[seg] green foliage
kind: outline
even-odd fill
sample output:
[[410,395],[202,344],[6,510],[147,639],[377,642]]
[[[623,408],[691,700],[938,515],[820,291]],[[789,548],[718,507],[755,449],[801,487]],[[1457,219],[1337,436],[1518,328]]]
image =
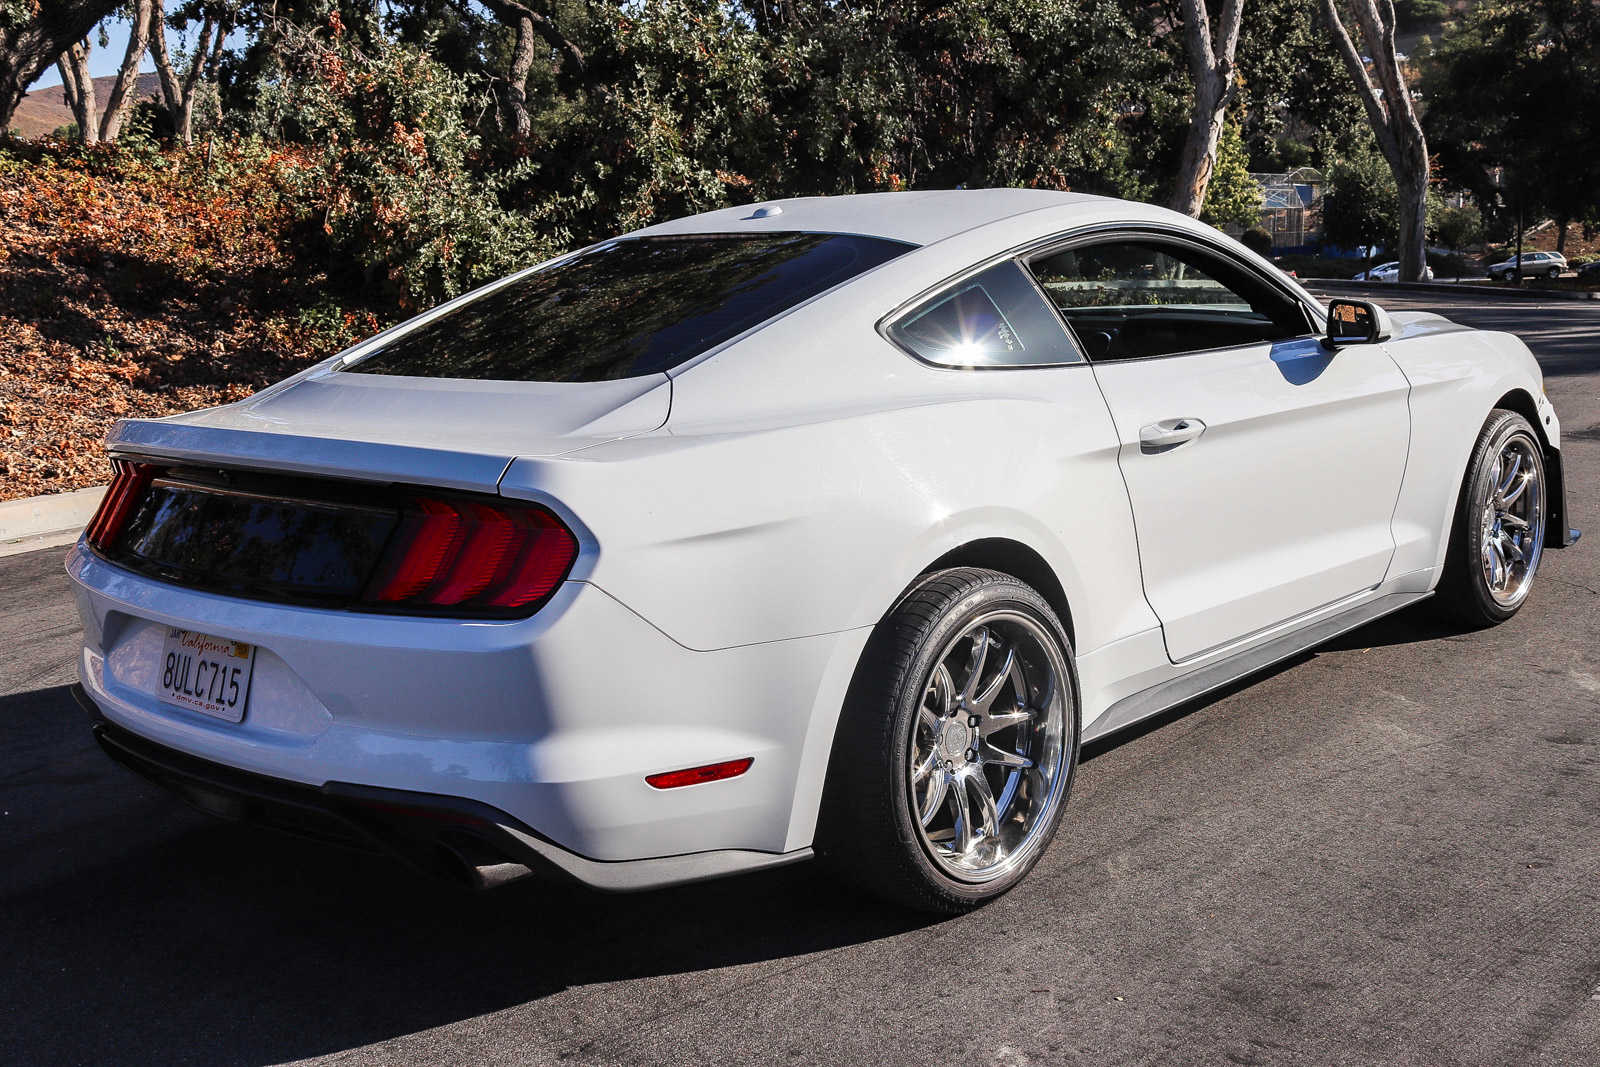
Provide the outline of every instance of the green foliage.
[[1600,5],[1590,0],[1509,0],[1473,7],[1458,32],[1445,38],[1431,58],[1422,84],[1429,104],[1425,117],[1429,140],[1448,179],[1473,192],[1480,203],[1505,215],[1493,229],[1504,232],[1511,218],[1545,210],[1559,219],[1582,219],[1600,206],[1600,64]]
[[1340,155],[1347,145],[1364,135],[1367,119],[1321,13],[1321,0],[1247,0],[1237,55],[1241,90],[1232,111],[1240,122],[1255,170],[1281,171],[1304,165],[1325,166]]
[[1322,206],[1323,239],[1329,244],[1349,248],[1366,245],[1393,245],[1399,230],[1398,192],[1393,175],[1387,163],[1378,151],[1370,145],[1360,145],[1332,164],[1327,174],[1328,182]]
[[863,5],[819,10],[816,26],[797,26],[774,36],[770,56],[779,176],[794,191],[828,193],[900,188],[1017,185],[1142,195],[1153,186],[1134,154],[1156,139],[1140,137],[1143,116],[1163,105],[1173,64],[1170,53],[1149,47],[1155,31],[1139,21],[1146,16],[1115,0],[1063,4],[1049,0],[915,0],[899,5]]
[[1413,30],[1426,25],[1437,25],[1450,16],[1450,6],[1443,0],[1395,0],[1395,13],[1398,26],[1403,30]]
[[516,170],[486,178],[472,173],[467,163],[480,144],[464,123],[468,92],[462,80],[412,46],[382,44],[365,53],[336,17],[323,33],[290,29],[280,47],[287,75],[260,88],[262,133],[307,145],[306,165],[290,171],[290,182],[307,218],[317,223],[333,254],[363,268],[368,287],[386,288],[402,306],[426,306],[550,255],[565,244],[564,235],[540,233],[533,215],[510,212],[499,203],[499,188],[520,175]]
[[39,14],[40,0],[0,0],[0,29],[4,29],[24,26]]
[[[1399,234],[1399,200],[1395,179],[1387,163],[1369,139],[1366,143],[1358,142],[1328,169],[1328,184],[1322,207],[1324,242],[1336,246],[1350,248],[1362,245],[1393,247]],[[1430,187],[1427,197],[1426,233],[1433,238],[1444,207],[1438,193]]]
[[1230,226],[1247,227],[1258,223],[1263,199],[1262,190],[1250,174],[1245,147],[1239,126],[1234,122],[1226,122],[1219,140],[1217,159],[1207,190],[1200,219],[1219,228]]
[[1435,225],[1438,242],[1448,248],[1455,250],[1468,249],[1482,244],[1485,234],[1481,212],[1475,207],[1464,206],[1445,208],[1438,212]]

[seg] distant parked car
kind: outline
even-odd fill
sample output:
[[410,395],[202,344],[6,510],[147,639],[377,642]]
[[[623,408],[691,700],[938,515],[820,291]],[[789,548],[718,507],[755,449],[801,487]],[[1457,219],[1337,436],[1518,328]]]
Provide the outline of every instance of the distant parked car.
[[[1354,280],[1364,280],[1394,282],[1399,280],[1399,262],[1389,262],[1354,275]],[[1425,280],[1434,281],[1434,273],[1431,267],[1426,267],[1425,272]]]
[[[1536,251],[1523,253],[1521,257],[1523,276],[1543,276],[1553,279],[1558,277],[1568,269],[1567,259],[1561,253]],[[1491,265],[1487,269],[1488,276],[1499,281],[1513,276],[1517,268],[1518,257],[1514,255],[1505,261]]]
[[1587,282],[1600,281],[1600,257],[1578,267],[1577,276],[1580,281]]

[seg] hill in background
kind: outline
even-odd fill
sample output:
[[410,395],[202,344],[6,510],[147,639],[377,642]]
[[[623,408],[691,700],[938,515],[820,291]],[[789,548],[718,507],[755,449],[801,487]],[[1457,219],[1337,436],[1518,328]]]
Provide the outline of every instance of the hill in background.
[[[19,136],[31,139],[45,136],[58,128],[75,122],[72,110],[66,105],[62,87],[58,85],[29,91],[16,109],[11,124]],[[138,75],[135,86],[135,100],[160,97],[158,74],[151,72]],[[97,117],[101,114],[115,82],[114,74],[93,78],[98,108]]]

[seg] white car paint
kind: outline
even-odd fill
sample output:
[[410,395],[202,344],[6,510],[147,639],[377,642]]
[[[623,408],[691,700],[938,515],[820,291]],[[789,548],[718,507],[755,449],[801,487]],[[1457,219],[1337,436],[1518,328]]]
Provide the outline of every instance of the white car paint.
[[[176,587],[120,569],[80,542],[68,562],[85,628],[82,682],[104,717],[127,731],[213,762],[307,785],[338,781],[473,799],[507,812],[559,848],[582,877],[606,885],[620,862],[713,855],[652,868],[633,885],[677,881],[804,855],[812,840],[839,711],[870,630],[916,577],[945,555],[1000,541],[1036,556],[1055,580],[1078,662],[1086,737],[1126,724],[1135,699],[1357,606],[1433,588],[1441,569],[1452,508],[1474,438],[1490,409],[1508,393],[1527,398],[1552,449],[1561,443],[1536,363],[1516,337],[1469,331],[1431,315],[1395,314],[1390,341],[1329,351],[1313,338],[1151,359],[1026,369],[957,370],[920,363],[886,339],[879,326],[965,272],[1037,242],[1109,226],[1146,226],[1212,243],[1316,310],[1315,300],[1260,257],[1195,221],[1158,208],[1073,194],[996,190],[783,200],[762,216],[743,206],[665,223],[642,234],[809,231],[883,236],[919,246],[664,374],[607,383],[547,385],[353,375],[339,370],[371,342],[236,404],[166,419],[121,421],[109,439],[116,454],[489,492],[548,505],[575,531],[580,556],[557,596],[527,620],[479,621],[377,616],[242,600]],[[253,643],[261,649],[247,719],[234,726],[159,701],[152,658],[168,625]],[[668,792],[646,786],[645,774],[754,755],[748,774]],[[1204,424],[1199,436],[1156,455],[1140,446],[1143,427],[1181,418]]]
[[[1115,417],[1121,442],[1120,465],[1134,509],[1146,597],[1162,622],[1170,658],[1180,662],[1381,583],[1394,549],[1390,521],[1407,456],[1407,380],[1379,346],[1356,346],[1333,353],[1313,338],[1235,348],[1192,356],[1193,372],[1175,375],[1168,359],[1119,361],[1095,365],[1094,374]],[[1205,426],[1193,444],[1152,455],[1140,445],[1139,427],[1178,416]]]

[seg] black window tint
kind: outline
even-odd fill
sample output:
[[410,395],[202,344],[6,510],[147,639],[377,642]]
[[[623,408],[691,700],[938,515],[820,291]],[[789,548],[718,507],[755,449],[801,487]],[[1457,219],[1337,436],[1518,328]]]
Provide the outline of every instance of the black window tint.
[[611,242],[518,280],[405,334],[348,367],[347,371],[428,377],[551,382],[594,382],[666,371],[829,288],[909,250],[913,245],[871,237],[802,233],[773,233],[756,235],[725,234],[635,238]]
[[903,317],[888,330],[895,340],[926,361],[951,367],[995,367],[1062,364],[1081,361],[1062,327],[1031,281],[1014,262],[1008,261],[954,285]]
[[1029,264],[1036,278],[1091,359],[1104,360],[1155,356],[1279,340],[1310,333],[1310,324],[1300,303],[1245,268],[1224,257],[1187,244],[1133,238],[1103,241],[1041,256]]

